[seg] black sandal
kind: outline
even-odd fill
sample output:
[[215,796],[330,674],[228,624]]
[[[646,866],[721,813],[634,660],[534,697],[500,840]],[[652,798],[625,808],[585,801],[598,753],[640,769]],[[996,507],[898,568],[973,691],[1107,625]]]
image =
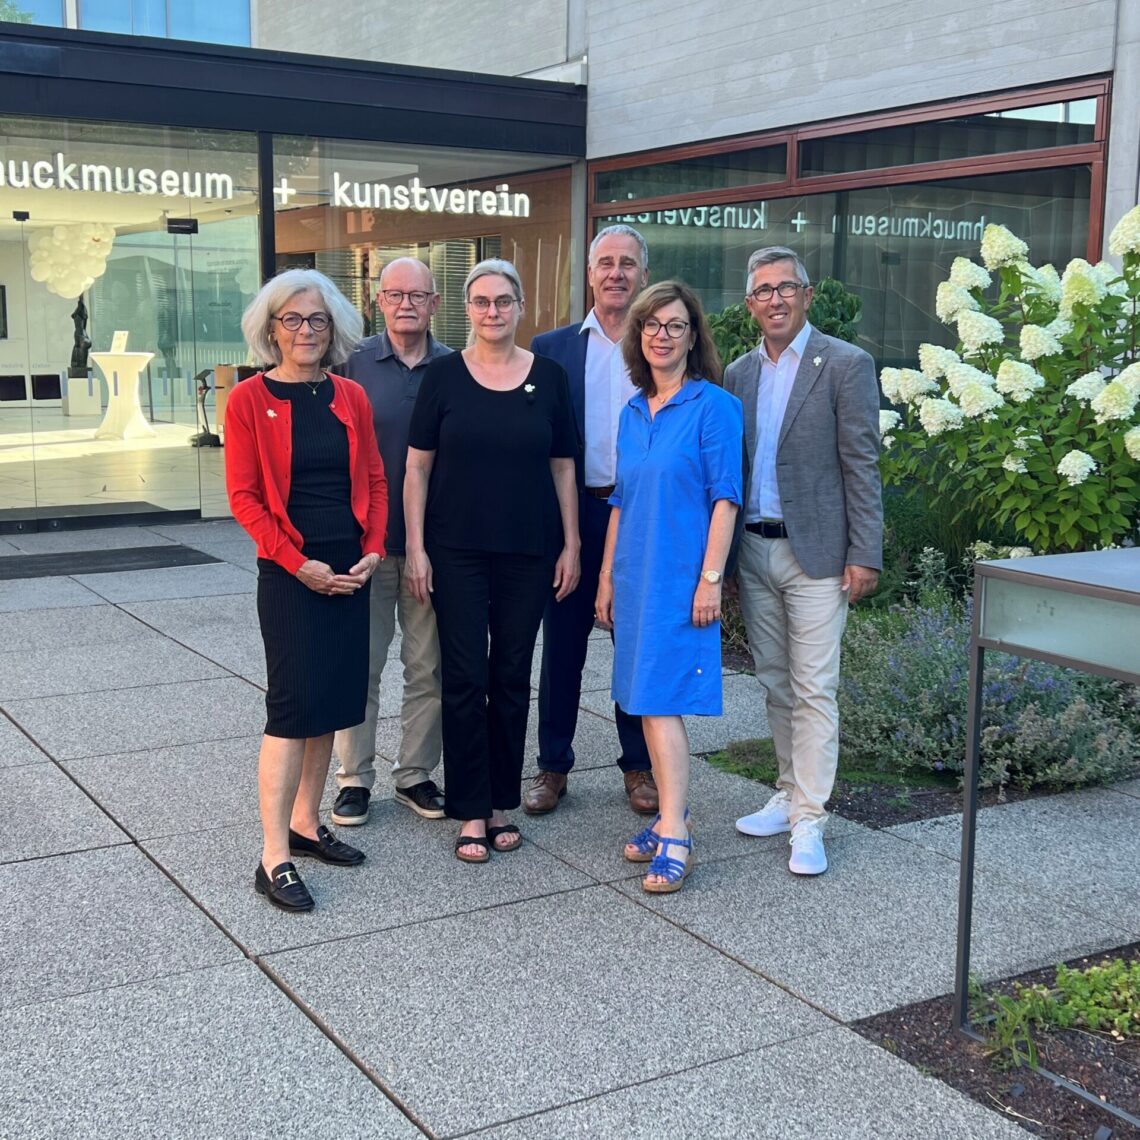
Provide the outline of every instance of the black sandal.
[[[521,845],[521,833],[518,827],[512,823],[499,827],[487,827],[487,837],[495,851],[499,853],[507,853],[518,850]],[[520,839],[506,847],[501,847],[495,843],[496,839],[503,834],[519,835]]]
[[[455,854],[459,860],[468,863],[484,863],[490,861],[490,843],[486,837],[472,836],[467,836],[460,834],[455,841]],[[478,856],[464,855],[459,848],[472,845],[482,847],[482,854]]]

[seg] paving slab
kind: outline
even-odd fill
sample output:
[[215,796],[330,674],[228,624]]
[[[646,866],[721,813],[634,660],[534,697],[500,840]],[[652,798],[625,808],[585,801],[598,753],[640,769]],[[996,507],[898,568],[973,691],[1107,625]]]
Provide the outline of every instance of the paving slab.
[[3,709],[46,751],[59,760],[242,736],[263,730],[265,719],[264,694],[245,680],[233,678],[157,685],[100,693],[86,693],[3,702]]
[[[774,986],[605,887],[595,888],[420,924],[353,940],[339,947],[340,955],[357,962],[430,963],[430,969],[401,969],[398,987],[385,969],[360,970],[354,979],[354,1001],[344,1001],[344,979],[329,967],[329,946],[313,947],[268,957],[265,965],[324,1020],[367,1066],[437,1135],[454,1135],[627,1085],[634,1070],[643,1080],[828,1027],[830,1022]],[[645,985],[631,983],[631,952],[653,974],[652,997],[647,1001]]]
[[66,553],[83,551],[128,549],[137,547],[171,545],[172,541],[149,528],[139,527],[115,527],[83,530],[50,531],[13,535],[6,539],[23,553],[34,554]]
[[[699,1137],[703,1140],[847,1140],[890,1136],[896,1140],[1025,1140],[1023,1130],[936,1079],[930,1077],[847,1029],[836,1028],[632,1086],[470,1135],[486,1140],[579,1140],[583,1137],[620,1137],[624,1140],[657,1140],[661,1137]],[[630,1078],[637,1079],[640,1070],[631,1067]]]
[[[337,829],[341,836],[365,852],[369,861],[357,868],[331,867],[307,858],[296,861],[318,907],[307,915],[282,915],[253,892],[252,879],[261,851],[261,830],[254,825],[144,841],[145,849],[250,952],[259,954],[361,934],[591,885],[590,879],[527,842],[518,852],[495,857],[485,865],[465,865],[455,858],[452,847],[459,828],[452,820],[425,820],[389,799],[373,798],[368,825]],[[518,819],[525,838],[528,830],[525,820]]]
[[[794,876],[787,869],[786,848],[762,850],[752,859],[732,859],[696,866],[681,892],[668,896],[647,896],[636,882],[619,883],[619,889],[842,1020],[850,1021],[953,990],[957,915],[958,873],[952,861],[885,833],[864,831],[828,839],[830,869],[814,879]],[[1127,941],[1122,928],[1056,907],[1021,885],[996,883],[980,875],[974,914],[973,969],[985,978],[1005,976]]]
[[107,600],[68,577],[1,580],[0,585],[0,613],[104,605]]
[[47,1140],[154,1140],[197,1140],[202,1137],[239,1137],[243,1140],[278,1140],[285,1135],[418,1140],[422,1134],[253,963],[239,963],[28,1006],[0,1015],[0,1103],[5,1134]]
[[[529,818],[528,832],[537,844],[563,860],[604,882],[644,875],[645,865],[630,864],[622,855],[622,847],[629,838],[651,821],[630,811],[619,769],[597,770],[571,773],[567,794],[552,814]],[[774,790],[753,781],[718,770],[702,758],[693,757],[690,766],[690,806],[698,857],[704,863],[724,858],[745,857],[765,849],[788,850],[788,835],[764,838],[748,837],[736,832],[734,820],[763,806]],[[864,829],[850,822],[833,816],[827,831],[831,836]]]
[[1135,780],[1126,781],[1113,785],[1111,790],[1135,797],[1140,797],[1140,779],[1133,779]]
[[[732,741],[769,737],[771,732],[768,728],[762,690],[752,674],[729,674],[724,677],[724,714],[719,717],[688,716],[684,718],[692,753],[704,753],[719,751]],[[613,707],[608,690],[582,693],[582,707],[604,717],[613,718]]]
[[0,957],[0,1009],[41,1002],[55,998],[196,969],[238,959],[241,951],[134,846],[120,846],[0,866],[0,929],[5,952]]
[[[1133,796],[1109,789],[1097,788],[1036,798],[984,808],[977,815],[976,866],[1004,880],[1027,886],[1035,893],[1054,900],[1051,910],[1061,906],[1125,927],[1140,937],[1140,891],[1136,890],[1140,863],[1140,802]],[[961,815],[891,827],[890,833],[953,859],[957,870],[961,840]]]
[[218,664],[264,688],[266,675],[263,643],[260,636],[254,594],[246,593],[204,598],[171,599],[127,604],[123,607],[141,621]]
[[176,524],[165,524],[155,525],[148,528],[154,533],[180,544],[204,550],[203,543],[214,542],[234,542],[242,540],[252,545],[252,541],[236,520],[230,519]]
[[129,837],[54,764],[48,762],[0,768],[0,819],[5,820],[0,832],[0,864],[129,842]]
[[0,713],[0,769],[31,764],[41,764],[50,758],[39,748],[14,724]]
[[174,598],[211,598],[218,595],[253,593],[256,588],[256,575],[229,563],[221,562],[212,564],[107,573],[75,575],[75,580],[109,601],[119,603]]
[[[582,692],[601,692],[608,697],[610,691],[613,663],[613,643],[607,636],[603,638],[591,638],[588,643],[586,660],[583,671],[582,682]],[[531,683],[536,692],[540,683],[541,667],[542,645],[540,640],[536,645],[536,649],[532,663]]]
[[156,681],[179,682],[226,676],[226,671],[196,653],[177,645],[157,633],[151,632],[148,637],[106,644],[0,653],[0,700],[61,695],[153,685]]
[[154,636],[154,632],[120,608],[106,604],[73,608],[45,609],[0,614],[0,646],[9,651],[32,652],[89,645],[98,646],[127,641],[143,640]]
[[65,768],[91,796],[137,839],[215,829],[241,823],[254,827],[258,825],[257,776],[261,736],[245,736],[232,739],[209,741],[167,748],[159,748],[67,761]]

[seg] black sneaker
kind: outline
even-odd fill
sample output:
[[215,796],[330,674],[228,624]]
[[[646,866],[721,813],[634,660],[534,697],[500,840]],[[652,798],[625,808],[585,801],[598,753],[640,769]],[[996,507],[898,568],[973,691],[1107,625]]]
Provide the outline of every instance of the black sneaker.
[[370,791],[362,787],[344,787],[340,791],[334,805],[331,816],[333,823],[344,826],[352,826],[364,824],[368,819]]
[[444,796],[432,780],[427,780],[410,787],[402,789],[396,789],[394,797],[395,801],[408,807],[424,818],[440,819],[445,817]]

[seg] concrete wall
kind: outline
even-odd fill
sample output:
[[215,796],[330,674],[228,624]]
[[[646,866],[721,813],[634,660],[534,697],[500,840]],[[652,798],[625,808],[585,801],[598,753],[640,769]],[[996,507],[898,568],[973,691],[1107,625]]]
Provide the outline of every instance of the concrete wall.
[[[797,5],[728,4],[710,0],[663,0],[652,8],[643,0],[588,0],[589,88],[588,151],[592,158],[838,117],[1109,71],[1113,67],[1117,8],[1140,8],[1136,0],[844,0],[803,0]],[[1131,67],[1139,66],[1133,44]]]
[[427,3],[386,4],[370,0],[341,0],[325,5],[299,0],[253,0],[251,7],[253,47],[305,52],[347,59],[361,59],[496,74],[519,75],[562,63],[567,57],[567,0],[530,0],[523,6],[512,6],[497,0],[431,0]]

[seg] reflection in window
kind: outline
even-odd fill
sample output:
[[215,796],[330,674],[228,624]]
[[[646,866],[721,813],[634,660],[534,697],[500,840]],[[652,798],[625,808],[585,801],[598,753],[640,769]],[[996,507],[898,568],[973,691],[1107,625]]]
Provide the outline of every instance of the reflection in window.
[[65,23],[63,0],[14,0],[9,9],[10,13],[4,16],[4,20],[52,27],[63,27]]
[[79,0],[78,17],[79,27],[86,30],[173,38],[200,42],[246,46],[250,44],[249,5],[241,3],[221,4],[208,0]]
[[800,141],[800,175],[810,176],[898,166],[1094,142],[1095,100],[1091,99],[998,113],[980,114]]
[[781,144],[777,146],[762,147],[615,170],[599,172],[595,179],[595,201],[612,202],[779,181],[786,177],[786,146]]

